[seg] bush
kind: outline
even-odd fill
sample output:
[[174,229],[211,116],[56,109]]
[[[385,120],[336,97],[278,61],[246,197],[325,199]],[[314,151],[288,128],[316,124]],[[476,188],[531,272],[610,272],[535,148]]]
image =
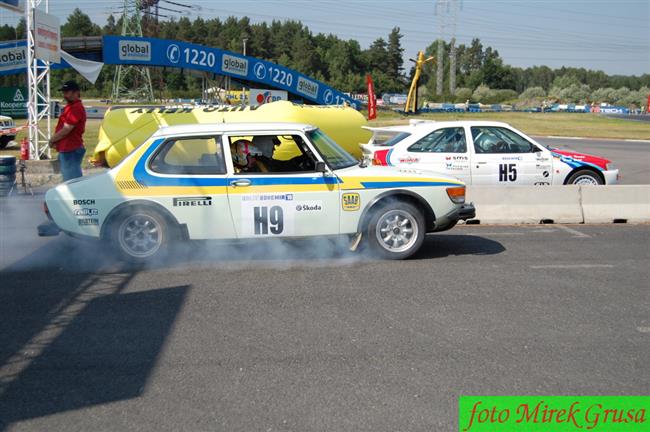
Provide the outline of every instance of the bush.
[[530,87],[523,91],[519,96],[519,99],[524,100],[530,100],[536,98],[542,98],[546,97],[546,91],[541,87]]
[[469,88],[463,87],[455,89],[457,90],[454,96],[454,102],[461,103],[463,103],[472,98],[472,90]]

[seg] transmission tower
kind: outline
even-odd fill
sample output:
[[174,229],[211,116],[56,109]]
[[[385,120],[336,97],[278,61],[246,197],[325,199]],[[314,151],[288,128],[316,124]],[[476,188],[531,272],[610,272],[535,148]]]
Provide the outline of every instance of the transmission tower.
[[436,19],[438,34],[436,81],[436,94],[443,95],[444,67],[443,63],[444,51],[444,41],[449,35],[450,39],[450,62],[449,89],[451,94],[455,94],[456,84],[456,28],[459,10],[462,6],[460,0],[436,0],[434,12]]
[[[112,96],[112,101],[118,101],[124,99],[132,99],[146,101],[153,101],[154,99],[151,78],[148,67],[137,65],[118,65],[114,77]],[[128,36],[143,37],[141,12],[143,5],[143,0],[124,0],[122,16],[122,25],[121,36]]]

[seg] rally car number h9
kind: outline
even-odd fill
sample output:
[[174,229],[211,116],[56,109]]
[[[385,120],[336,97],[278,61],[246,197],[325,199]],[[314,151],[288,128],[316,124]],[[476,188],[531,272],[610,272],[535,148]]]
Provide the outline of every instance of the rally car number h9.
[[415,253],[422,245],[425,233],[450,229],[460,220],[474,217],[474,206],[464,203],[465,185],[453,177],[420,170],[364,166],[320,130],[309,125],[284,123],[242,123],[206,125],[182,125],[163,128],[127,156],[121,163],[105,173],[96,176],[68,181],[48,191],[46,195],[46,207],[49,217],[63,231],[73,236],[93,237],[105,241],[124,258],[131,261],[146,261],[162,254],[171,243],[182,240],[209,239],[253,239],[263,237],[291,238],[346,235],[381,256],[390,259],[403,259]]

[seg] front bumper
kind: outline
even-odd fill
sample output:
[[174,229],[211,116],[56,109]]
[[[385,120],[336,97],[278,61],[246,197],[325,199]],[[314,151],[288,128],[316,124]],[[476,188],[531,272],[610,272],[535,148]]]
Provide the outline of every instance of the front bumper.
[[617,184],[619,181],[619,171],[618,169],[615,169],[611,170],[606,170],[602,171],[603,176],[605,180],[605,185]]
[[42,237],[46,237],[57,236],[61,231],[54,221],[49,220],[40,224],[39,224],[37,228],[38,236]]
[[476,214],[475,206],[471,203],[467,203],[455,208],[455,209],[449,213],[443,216],[436,219],[434,225],[432,232],[439,231],[443,231],[450,228],[454,225],[460,220],[466,220],[470,219],[475,218]]

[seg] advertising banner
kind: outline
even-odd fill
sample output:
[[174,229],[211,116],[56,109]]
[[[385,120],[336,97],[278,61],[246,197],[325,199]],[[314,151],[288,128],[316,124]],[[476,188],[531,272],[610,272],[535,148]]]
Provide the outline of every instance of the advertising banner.
[[13,118],[27,118],[27,113],[28,91],[26,87],[0,87],[0,115],[9,116]]
[[377,114],[377,110],[376,97],[374,89],[374,84],[372,79],[369,73],[366,77],[367,82],[368,96],[368,119],[371,120],[376,118]]
[[280,100],[288,100],[288,92],[281,90],[255,89],[250,89],[249,106],[259,106],[263,104]]
[[271,62],[210,47],[177,41],[151,38],[112,36],[103,36],[103,59],[105,64],[135,64],[198,70],[263,84],[276,89],[283,90],[315,103],[323,105],[341,105],[346,103],[355,108],[360,109],[359,102],[321,82],[298,72]]
[[34,24],[35,58],[54,63],[61,63],[60,50],[60,23],[59,18],[54,15],[46,13],[38,9],[34,9]]

